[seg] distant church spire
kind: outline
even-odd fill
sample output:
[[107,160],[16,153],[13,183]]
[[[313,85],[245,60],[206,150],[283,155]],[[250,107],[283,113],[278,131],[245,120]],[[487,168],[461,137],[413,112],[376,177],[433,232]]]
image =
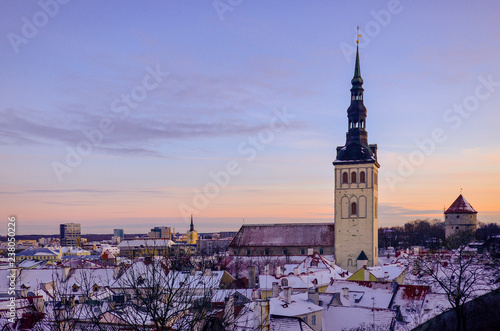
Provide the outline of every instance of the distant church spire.
[[190,231],[194,231],[194,229],[193,216],[191,213],[191,220],[190,227]]

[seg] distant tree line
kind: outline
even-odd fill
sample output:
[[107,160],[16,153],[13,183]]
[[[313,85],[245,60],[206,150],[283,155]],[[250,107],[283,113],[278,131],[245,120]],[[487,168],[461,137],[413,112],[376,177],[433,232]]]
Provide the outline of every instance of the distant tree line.
[[[412,246],[421,246],[432,249],[441,248],[445,241],[445,227],[444,222],[437,219],[427,220],[429,219],[417,219],[404,224],[403,226],[385,227],[379,228],[379,247],[385,249],[389,247],[393,247],[397,249],[405,249]],[[476,231],[472,233],[471,240],[485,241],[492,237],[500,234],[500,226],[495,223],[480,223]]]

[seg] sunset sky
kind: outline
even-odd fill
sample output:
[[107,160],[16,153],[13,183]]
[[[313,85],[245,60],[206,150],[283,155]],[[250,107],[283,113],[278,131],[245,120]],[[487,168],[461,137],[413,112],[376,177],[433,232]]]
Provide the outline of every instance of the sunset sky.
[[146,232],[154,226],[171,226],[182,233],[188,229],[188,215],[193,212],[197,231],[237,231],[243,223],[304,222],[333,222],[333,164],[336,147],[345,143],[351,79],[353,75],[356,25],[360,25],[360,52],[369,142],[378,144],[380,169],[379,186],[379,226],[394,226],[419,218],[443,218],[443,211],[457,198],[461,189],[482,222],[500,222],[500,39],[498,17],[499,1],[256,1],[252,0],[92,1],[0,1],[0,209],[6,224],[0,234],[6,234],[8,216],[16,215],[19,234],[56,234],[60,223],[81,222],[83,233],[112,233],[112,228],[124,228],[126,233]]

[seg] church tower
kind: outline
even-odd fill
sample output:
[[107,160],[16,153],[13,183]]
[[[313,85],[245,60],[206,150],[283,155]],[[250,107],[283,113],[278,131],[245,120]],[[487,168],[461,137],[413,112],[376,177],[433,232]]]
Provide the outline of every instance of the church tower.
[[357,264],[372,266],[378,266],[378,170],[380,166],[377,161],[377,145],[369,145],[366,124],[367,110],[363,102],[363,81],[360,70],[359,50],[357,47],[354,75],[352,81],[350,106],[347,110],[348,126],[345,146],[338,146],[336,159],[333,163],[334,167],[335,245],[335,256],[336,264],[352,272],[357,270]]
[[196,244],[198,239],[197,231],[195,231],[194,226],[193,220],[193,216],[191,214],[191,218],[190,229],[187,233],[187,244]]

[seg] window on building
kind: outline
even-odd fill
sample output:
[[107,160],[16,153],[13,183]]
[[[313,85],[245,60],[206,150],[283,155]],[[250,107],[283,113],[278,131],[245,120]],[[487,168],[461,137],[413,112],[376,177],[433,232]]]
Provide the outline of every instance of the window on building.
[[312,315],[311,319],[311,323],[314,327],[316,324],[316,315]]
[[324,253],[324,249],[322,248],[320,248],[319,252],[322,256]]
[[344,172],[343,175],[342,183],[348,183],[348,173],[346,172]]
[[283,255],[287,255],[288,253],[287,249],[283,249]]
[[247,255],[250,255],[251,253],[250,249],[247,249]]
[[360,173],[360,183],[364,183],[366,182],[365,173],[366,172],[362,171]]
[[357,205],[354,201],[352,204],[351,202],[351,215],[357,215]]
[[348,266],[352,266],[353,264],[353,263],[352,259],[348,259],[347,263],[348,262],[347,264]]
[[269,248],[265,248],[265,255],[270,255],[270,251]]
[[357,172],[352,172],[351,175],[351,181],[352,183],[356,183],[357,182],[356,173]]
[[301,255],[305,255],[305,249],[301,249]]
[[288,280],[285,278],[283,278],[281,282],[282,283],[282,287],[284,287],[288,286]]

